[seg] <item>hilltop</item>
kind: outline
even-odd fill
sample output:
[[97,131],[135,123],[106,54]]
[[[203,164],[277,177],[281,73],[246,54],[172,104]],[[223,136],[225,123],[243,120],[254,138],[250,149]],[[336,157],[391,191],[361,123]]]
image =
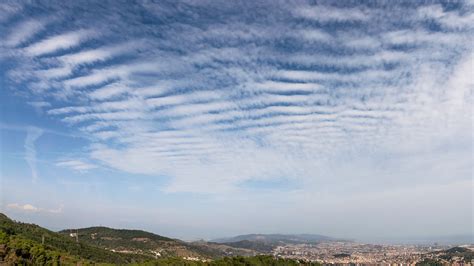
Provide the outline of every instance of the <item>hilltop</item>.
[[336,239],[331,237],[315,234],[247,234],[245,235],[240,235],[232,237],[215,239],[211,242],[222,243],[235,243],[240,242],[245,243],[249,241],[252,242],[259,242],[273,245],[288,244],[307,244],[324,242],[329,241],[335,241]]
[[254,250],[258,252],[266,254],[270,253],[278,246],[290,244],[315,244],[323,242],[331,241],[335,241],[336,239],[327,236],[314,234],[248,234],[244,235],[240,235],[232,237],[211,240],[211,242],[218,243],[237,248],[242,248],[247,249]]
[[244,235],[240,235],[232,237],[215,239],[211,242],[222,243],[227,243],[243,241],[245,240],[250,241],[258,241],[268,243],[296,244],[303,243],[316,243],[324,241],[332,241],[337,239],[335,239],[327,236],[315,234],[248,234]]
[[214,243],[210,243],[202,241],[190,243],[175,239],[140,230],[120,229],[116,229],[105,227],[91,227],[79,229],[68,229],[58,232],[61,234],[72,239],[77,239],[82,243],[119,253],[126,254],[137,254],[146,256],[151,258],[174,257],[189,257],[203,259],[215,258],[232,255],[238,255],[249,256],[258,254],[255,251],[243,248],[235,247]]
[[71,238],[55,232],[48,230],[37,225],[13,221],[4,214],[0,214],[0,260],[9,263],[11,262],[29,264],[28,263],[36,264],[51,263],[73,263],[93,261],[96,262],[104,262],[121,264],[145,261],[147,257],[135,254],[123,254],[117,253],[89,245],[82,242],[77,243]]

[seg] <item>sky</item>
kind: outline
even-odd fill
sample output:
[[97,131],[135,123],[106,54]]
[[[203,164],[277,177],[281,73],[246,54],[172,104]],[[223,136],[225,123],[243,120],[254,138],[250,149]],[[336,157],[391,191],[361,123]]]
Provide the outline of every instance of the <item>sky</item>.
[[474,3],[458,1],[230,1],[184,0],[180,1],[0,1],[0,210],[17,220],[36,223],[55,230],[97,225],[148,230],[162,235],[186,239],[211,238],[250,233],[314,233],[361,240],[473,234],[473,59]]

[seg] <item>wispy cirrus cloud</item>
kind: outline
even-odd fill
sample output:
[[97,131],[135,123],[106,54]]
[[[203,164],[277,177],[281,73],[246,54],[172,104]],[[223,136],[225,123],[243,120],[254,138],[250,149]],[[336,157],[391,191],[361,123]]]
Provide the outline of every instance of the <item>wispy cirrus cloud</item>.
[[35,127],[28,127],[26,132],[26,136],[24,145],[25,151],[25,160],[29,166],[31,171],[32,181],[35,182],[38,180],[39,176],[37,168],[37,154],[36,150],[35,143],[39,137],[43,134],[43,130],[39,128]]
[[89,163],[79,160],[61,160],[56,163],[56,166],[69,168],[73,170],[81,172],[85,172],[89,170],[99,167],[93,164]]

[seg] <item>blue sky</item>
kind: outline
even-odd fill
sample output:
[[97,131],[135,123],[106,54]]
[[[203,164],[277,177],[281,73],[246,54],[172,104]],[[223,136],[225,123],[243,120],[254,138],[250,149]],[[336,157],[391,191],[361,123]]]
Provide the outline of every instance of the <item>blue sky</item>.
[[472,189],[473,153],[472,146],[473,62],[472,39],[474,14],[472,3],[455,1],[430,3],[353,1],[156,1],[47,1],[7,2],[0,3],[1,168],[0,209],[16,219],[37,223],[55,229],[102,224],[116,227],[141,228],[165,235],[187,239],[208,238],[245,233],[314,233],[360,239],[459,234],[472,233]]

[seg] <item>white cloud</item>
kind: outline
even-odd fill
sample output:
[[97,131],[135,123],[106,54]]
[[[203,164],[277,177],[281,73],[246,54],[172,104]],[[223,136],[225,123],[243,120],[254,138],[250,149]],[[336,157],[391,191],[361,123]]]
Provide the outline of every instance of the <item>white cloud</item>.
[[36,207],[30,204],[21,205],[16,203],[12,203],[7,205],[8,208],[13,209],[21,210],[29,212],[36,212],[40,210]]
[[49,102],[43,101],[36,101],[32,102],[29,102],[27,103],[34,107],[40,109],[48,107],[52,106],[51,105]]
[[69,168],[76,171],[82,172],[86,172],[89,170],[93,169],[98,168],[98,166],[90,163],[84,162],[80,160],[62,160],[58,162],[57,161],[56,166],[62,167]]
[[126,85],[119,83],[113,83],[98,89],[90,93],[89,96],[91,99],[98,100],[106,100],[126,93],[130,91],[130,87],[129,89]]
[[332,40],[332,36],[329,34],[320,30],[313,29],[311,30],[306,29],[304,30],[300,30],[297,32],[297,36],[300,36],[305,39],[309,41],[315,41],[328,42]]
[[45,54],[49,54],[57,51],[74,47],[78,45],[87,39],[92,37],[95,33],[89,30],[79,30],[54,36],[32,44],[24,49],[26,53],[31,56],[39,56]]
[[51,68],[44,70],[39,70],[35,72],[37,76],[38,76],[44,79],[49,80],[61,78],[66,77],[72,74],[72,68],[68,66],[64,66],[64,67]]
[[[474,53],[472,52],[464,57],[455,68],[451,77],[449,81],[449,87],[454,89],[446,91],[446,99],[448,103],[452,104],[452,107],[461,107],[465,104],[469,104],[473,101],[474,81],[471,76],[474,71],[473,67],[474,57]],[[454,115],[454,112],[450,114]]]
[[474,12],[466,12],[463,14],[459,14],[459,11],[444,11],[442,5],[430,5],[428,6],[423,6],[417,9],[418,16],[422,19],[433,19],[440,23],[444,27],[459,30],[469,30],[473,28],[472,22],[474,21]]
[[20,23],[20,25],[15,26],[14,29],[9,36],[6,37],[5,43],[7,46],[14,47],[18,46],[32,38],[35,34],[42,30],[45,26],[43,22],[36,20],[27,20],[29,21],[24,21]]
[[361,83],[365,81],[384,81],[391,78],[395,77],[400,72],[394,71],[378,70],[374,70],[362,71],[355,73],[344,74],[336,73],[331,73],[314,71],[296,70],[282,70],[275,73],[270,76],[277,78],[283,78],[292,81],[287,83],[286,88],[291,89],[293,85],[304,84],[311,88],[321,88],[322,86],[317,84],[307,83],[295,83],[300,81],[306,82],[329,81],[333,80],[334,81]]
[[378,69],[384,64],[389,64],[406,63],[410,58],[410,54],[404,51],[381,50],[371,55],[361,54],[356,54],[348,56],[346,55],[334,56],[319,54],[321,53],[308,55],[303,53],[295,53],[283,56],[275,55],[275,59],[283,63],[295,64],[307,67],[314,65],[319,65],[344,68],[345,67],[360,68],[362,67],[367,68]]
[[404,44],[414,44],[418,45],[422,44],[429,45],[453,45],[458,42],[462,43],[463,41],[468,39],[469,37],[462,35],[451,33],[444,33],[440,32],[432,33],[425,31],[401,30],[396,30],[398,31],[389,32],[385,34],[383,38],[386,43],[391,44],[395,44],[399,45]]
[[109,59],[115,56],[122,55],[134,52],[136,49],[145,47],[144,42],[142,41],[132,41],[123,43],[95,49],[83,51],[73,54],[69,54],[61,56],[57,58],[60,61],[65,65],[76,66],[83,64],[89,64]]
[[113,52],[107,49],[100,49],[99,47],[99,49],[83,51],[74,54],[70,54],[59,57],[59,60],[67,64],[73,65],[77,65],[89,63],[93,63],[98,61],[102,61],[111,57]]
[[11,204],[7,204],[7,208],[10,209],[25,212],[29,213],[28,212],[33,213],[40,212],[55,213],[53,214],[61,213],[63,210],[63,205],[62,205],[56,209],[46,209],[37,207],[30,204],[25,204],[13,203],[9,203]]
[[266,82],[258,84],[254,84],[256,85],[249,88],[252,90],[258,90],[278,92],[289,92],[293,91],[308,92],[314,92],[320,89],[321,85],[313,83],[306,83],[288,82],[284,82],[266,81]]
[[297,17],[300,17],[312,20],[323,22],[330,22],[353,21],[365,21],[369,19],[369,16],[363,10],[356,8],[335,8],[324,6],[317,5],[319,6],[309,6],[301,7],[295,10],[294,13]]
[[350,37],[346,36],[342,35],[344,36],[340,36],[341,41],[343,44],[349,48],[354,49],[369,49],[376,50],[380,48],[382,44],[380,40],[377,38],[367,36],[357,37]]
[[138,62],[128,64],[120,65],[115,65],[112,67],[97,69],[86,75],[76,77],[69,79],[63,81],[63,85],[68,89],[78,89],[90,86],[95,86],[100,85],[109,81],[114,81],[127,80],[131,75],[143,73],[147,74],[154,73],[158,73],[163,70],[164,66],[158,63]]

